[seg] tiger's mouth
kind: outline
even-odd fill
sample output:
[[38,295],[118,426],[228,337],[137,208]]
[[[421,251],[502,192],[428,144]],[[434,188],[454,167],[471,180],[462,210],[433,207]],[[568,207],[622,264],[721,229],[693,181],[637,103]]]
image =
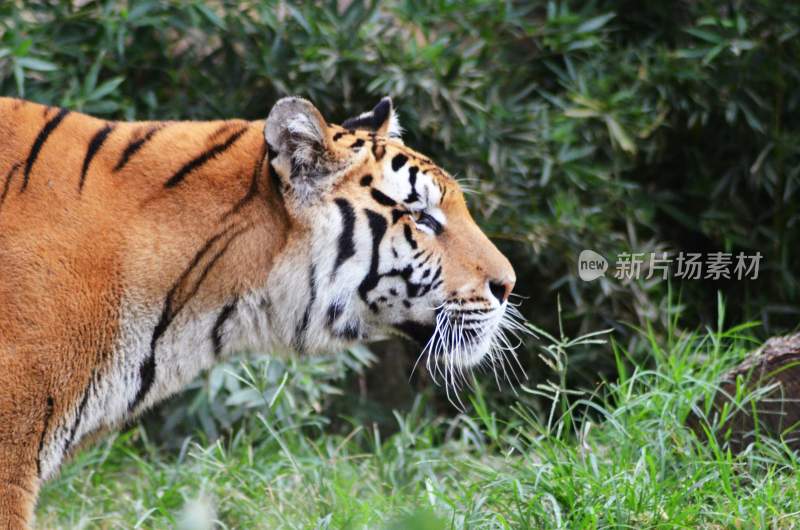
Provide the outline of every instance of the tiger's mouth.
[[444,385],[449,401],[460,410],[465,408],[459,394],[462,387],[469,384],[467,376],[473,368],[487,369],[492,372],[498,385],[504,380],[510,385],[521,383],[516,371],[526,375],[515,353],[522,341],[521,336],[533,334],[515,305],[507,302],[497,307],[478,309],[472,307],[466,308],[459,303],[445,302],[435,310],[435,323],[427,324],[409,319],[393,326],[396,331],[419,344],[421,350],[414,369],[422,362],[435,383]]
[[436,326],[432,324],[426,324],[411,320],[407,320],[395,326],[395,327],[400,333],[423,347],[432,339],[436,331]]
[[514,356],[514,351],[521,341],[519,334],[530,334],[529,330],[523,325],[524,319],[514,305],[505,303],[498,307],[479,309],[472,308],[466,309],[459,304],[446,302],[436,309],[434,321],[431,325],[408,319],[395,327],[399,332],[422,346],[420,358],[427,357],[426,364],[429,369],[435,370],[450,367],[459,370],[469,369],[482,364],[508,360],[509,355]]
[[437,313],[436,324],[426,324],[410,320],[405,321],[395,327],[403,335],[422,347],[422,356],[428,356],[429,362],[432,357],[434,363],[445,365],[454,365],[460,368],[470,368],[480,363],[489,350],[490,337],[496,333],[499,322],[486,322],[482,324],[464,324],[463,319],[454,318],[446,319]]

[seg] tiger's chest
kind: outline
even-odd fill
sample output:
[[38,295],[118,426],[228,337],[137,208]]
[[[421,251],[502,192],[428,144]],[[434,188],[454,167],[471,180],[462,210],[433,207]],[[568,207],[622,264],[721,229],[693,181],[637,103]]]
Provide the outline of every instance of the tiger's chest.
[[165,326],[163,322],[164,306],[127,303],[122,304],[117,337],[108,366],[95,368],[83,394],[71,413],[66,415],[53,430],[54,434],[42,449],[42,477],[51,477],[66,456],[86,437],[98,431],[116,428],[148,408],[179,391],[200,373],[231,352],[246,348],[268,350],[272,344],[268,312],[261,293],[252,293],[240,297],[233,303],[209,310],[186,307]]

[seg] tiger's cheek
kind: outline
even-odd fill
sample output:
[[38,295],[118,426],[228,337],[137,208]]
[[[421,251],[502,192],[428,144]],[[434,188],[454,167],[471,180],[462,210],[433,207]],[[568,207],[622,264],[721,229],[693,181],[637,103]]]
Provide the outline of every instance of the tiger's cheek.
[[386,256],[387,267],[382,284],[383,289],[375,300],[376,305],[393,322],[405,321],[410,318],[422,321],[430,321],[433,316],[432,309],[439,304],[442,297],[441,289],[443,284],[443,260],[439,250],[439,246],[426,235],[418,232],[411,221],[406,219],[392,229]]
[[444,231],[436,240],[436,250],[447,257],[442,262],[442,284],[441,289],[447,297],[464,296],[474,283],[474,276],[471,266],[479,249],[464,247],[454,233],[458,228],[453,226]]

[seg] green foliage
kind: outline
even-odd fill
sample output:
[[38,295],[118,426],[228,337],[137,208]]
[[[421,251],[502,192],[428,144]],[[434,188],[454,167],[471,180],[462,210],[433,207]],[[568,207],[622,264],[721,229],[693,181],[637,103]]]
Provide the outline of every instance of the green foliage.
[[[756,438],[748,449],[736,456],[714,440],[705,446],[683,422],[693,410],[714,430],[726,422],[707,413],[721,373],[741,360],[755,343],[747,324],[698,333],[674,333],[662,338],[644,330],[635,334],[653,347],[653,362],[639,363],[620,344],[611,344],[623,370],[594,392],[579,392],[564,386],[566,363],[577,347],[609,338],[601,335],[572,338],[558,334],[547,335],[540,353],[555,367],[551,382],[534,388],[523,386],[521,392],[549,395],[551,406],[539,413],[520,403],[502,420],[484,406],[480,386],[474,397],[476,412],[445,420],[421,413],[425,406],[420,399],[408,414],[396,414],[397,433],[387,437],[375,428],[356,423],[340,434],[309,435],[305,426],[321,421],[313,408],[299,406],[293,414],[281,415],[277,405],[294,383],[287,383],[235,435],[211,445],[187,443],[178,455],[161,453],[140,427],[78,456],[56,481],[45,487],[37,518],[42,528],[192,528],[383,529],[654,528],[790,528],[800,509],[800,461],[795,453],[776,441]],[[275,384],[273,375],[257,371],[244,387],[256,390]],[[730,408],[751,407],[754,396],[744,391],[736,395]]]
[[742,311],[767,321],[791,313],[778,327],[796,319],[800,292],[792,268],[797,261],[800,148],[797,119],[800,94],[794,88],[800,79],[800,5],[777,0],[670,2],[569,2],[427,1],[286,3],[271,1],[160,2],[6,2],[0,9],[0,93],[23,96],[113,118],[161,119],[265,116],[272,102],[284,94],[303,94],[337,121],[367,108],[385,93],[396,97],[410,143],[428,153],[478,192],[471,197],[481,222],[513,257],[519,272],[519,291],[534,300],[524,308],[535,322],[554,315],[549,291],[556,287],[572,298],[580,329],[589,329],[599,321],[646,321],[655,315],[664,284],[623,285],[612,280],[586,286],[574,275],[576,256],[585,247],[607,254],[656,249],[761,251],[766,269],[758,282],[694,282],[685,286],[685,299],[700,322],[714,313],[709,294],[724,288]]
[[240,426],[248,416],[266,408],[271,410],[274,416],[283,420],[293,416],[304,417],[315,411],[314,421],[303,426],[309,432],[319,432],[329,427],[330,421],[319,413],[329,407],[332,399],[343,394],[339,386],[346,373],[359,374],[376,359],[366,347],[354,347],[349,351],[299,360],[295,358],[279,359],[262,355],[244,358],[234,357],[215,365],[205,377],[196,379],[182,392],[147,415],[142,421],[152,435],[164,448],[178,450],[185,442],[185,437],[202,432],[206,442],[215,440],[223,435],[230,434],[235,426]]

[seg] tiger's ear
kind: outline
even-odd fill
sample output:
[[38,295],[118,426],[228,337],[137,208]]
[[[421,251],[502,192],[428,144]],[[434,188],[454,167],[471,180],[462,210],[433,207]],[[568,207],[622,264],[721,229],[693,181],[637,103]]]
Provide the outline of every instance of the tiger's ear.
[[357,117],[351,118],[342,123],[342,127],[349,129],[364,129],[374,132],[379,135],[386,136],[391,138],[400,139],[402,134],[402,129],[400,125],[390,97],[386,96],[370,111],[363,113]]
[[330,148],[328,126],[321,114],[309,101],[298,97],[286,97],[278,101],[271,110],[266,120],[264,132],[270,154],[270,162],[284,184],[293,190],[300,199],[308,198],[330,184],[333,175],[344,169],[343,161],[337,159]]

